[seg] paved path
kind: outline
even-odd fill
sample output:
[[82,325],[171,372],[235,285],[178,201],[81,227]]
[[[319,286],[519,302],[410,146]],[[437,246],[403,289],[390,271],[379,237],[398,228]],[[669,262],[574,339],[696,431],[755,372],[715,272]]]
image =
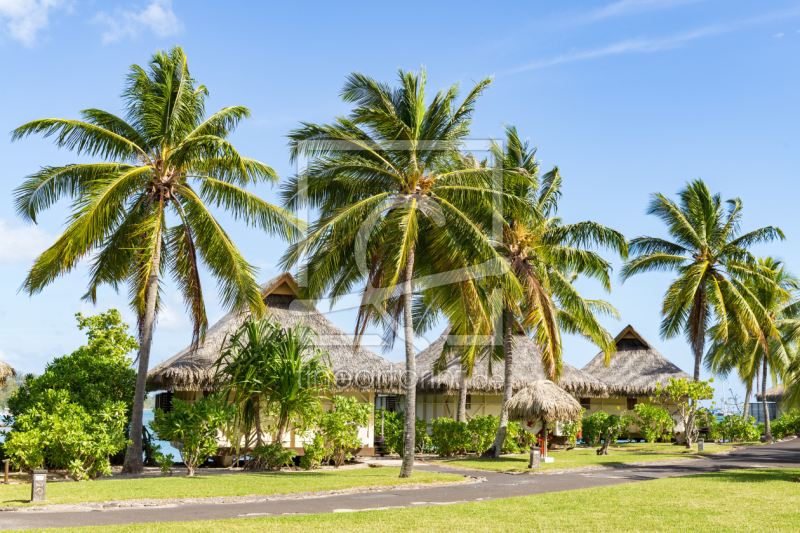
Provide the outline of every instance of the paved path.
[[363,510],[453,504],[607,486],[656,479],[742,468],[765,467],[800,467],[800,438],[772,445],[752,447],[706,458],[649,465],[620,465],[598,470],[513,475],[483,471],[447,468],[437,465],[418,465],[420,469],[485,477],[486,481],[481,483],[435,487],[413,490],[390,490],[370,493],[338,495],[307,499],[254,502],[234,504],[192,504],[169,507],[127,508],[78,512],[0,512],[0,530],[16,529],[186,521],[359,511]]

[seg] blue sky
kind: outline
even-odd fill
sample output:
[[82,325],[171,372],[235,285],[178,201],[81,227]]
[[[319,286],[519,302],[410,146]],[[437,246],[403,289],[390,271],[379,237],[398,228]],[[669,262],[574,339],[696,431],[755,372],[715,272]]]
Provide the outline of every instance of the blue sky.
[[[345,76],[355,70],[393,83],[398,69],[427,69],[429,87],[439,89],[459,81],[466,90],[477,80],[494,75],[493,86],[478,103],[472,134],[477,138],[501,137],[503,123],[513,124],[537,146],[544,169],[559,164],[565,183],[560,213],[566,221],[595,220],[630,236],[665,234],[658,221],[643,214],[651,192],[674,195],[687,180],[700,177],[725,197],[740,197],[744,203],[744,229],[776,224],[786,232],[787,241],[756,248],[758,255],[776,255],[800,273],[797,170],[800,166],[800,1],[749,2],[733,0],[637,0],[510,4],[406,2],[399,4],[352,2],[333,10],[330,3],[264,3],[145,0],[134,2],[63,0],[0,0],[0,131],[7,132],[30,120],[47,117],[76,118],[79,110],[92,106],[120,113],[123,78],[130,64],[144,64],[155,50],[179,44],[186,50],[192,75],[210,88],[209,111],[229,105],[247,105],[254,115],[232,138],[242,153],[272,165],[283,178],[292,174],[284,135],[301,121],[326,122],[349,109],[337,97]],[[65,201],[43,215],[38,226],[24,226],[13,213],[13,189],[40,166],[73,162],[77,158],[39,138],[11,144],[7,136],[0,144],[0,355],[23,372],[41,372],[49,359],[70,352],[84,341],[71,315],[119,307],[131,319],[124,297],[105,290],[96,309],[80,301],[86,282],[84,266],[32,297],[17,293],[32,259],[55,240],[68,210]],[[670,276],[651,274],[614,286],[607,298],[621,313],[622,321],[605,321],[614,334],[629,322],[676,364],[690,372],[693,361],[683,338],[666,341],[659,339],[660,301]],[[190,341],[190,328],[179,297],[170,291],[157,329],[152,366],[173,355]],[[262,280],[278,273],[275,265],[286,244],[221,217],[247,258],[260,267]],[[578,338],[565,340],[565,361],[581,368],[599,350]],[[206,277],[207,304],[212,322],[221,316],[212,281]],[[354,329],[352,310],[328,315],[346,331]],[[585,296],[604,297],[597,284],[581,283]],[[257,193],[276,202],[276,190],[262,186]],[[417,343],[423,347],[439,335],[442,325]],[[399,350],[387,355],[399,361]]]

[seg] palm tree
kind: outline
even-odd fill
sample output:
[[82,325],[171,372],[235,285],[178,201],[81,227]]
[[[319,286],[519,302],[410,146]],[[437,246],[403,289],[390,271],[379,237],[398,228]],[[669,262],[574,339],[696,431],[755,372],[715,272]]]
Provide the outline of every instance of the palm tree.
[[154,323],[161,304],[159,296],[163,276],[169,272],[182,294],[193,323],[193,345],[203,339],[208,324],[199,274],[201,260],[219,283],[222,306],[229,309],[248,308],[258,316],[265,310],[255,278],[257,269],[246,261],[210,211],[211,206],[224,209],[249,224],[291,239],[299,233],[293,218],[282,209],[267,203],[242,188],[251,183],[278,181],[275,172],[265,164],[241,156],[227,139],[236,126],[251,114],[247,108],[234,105],[205,118],[206,88],[191,78],[183,50],[179,47],[155,53],[146,68],[132,65],[123,96],[127,113],[124,119],[96,108],[82,111],[82,120],[39,119],[13,130],[12,141],[34,134],[54,137],[56,146],[101,159],[105,162],[43,167],[16,189],[16,210],[23,219],[35,223],[38,213],[63,197],[74,198],[66,230],[54,245],[37,258],[22,287],[29,294],[37,294],[56,278],[70,271],[84,258],[91,257],[90,282],[85,298],[96,303],[97,288],[105,283],[115,289],[127,284],[132,306],[138,317],[140,343],[138,376],[131,425],[131,441],[123,470],[127,473],[142,472],[142,414]]
[[[509,175],[504,181],[505,192],[509,195],[529,199],[534,208],[528,211],[506,212],[504,218],[503,241],[496,243],[497,252],[507,261],[513,274],[523,288],[522,298],[509,293],[503,293],[503,312],[504,392],[498,431],[494,442],[487,454],[498,458],[505,438],[508,422],[507,403],[512,395],[513,335],[518,329],[530,334],[541,350],[543,366],[549,379],[558,383],[561,377],[562,363],[561,331],[578,334],[598,345],[609,357],[616,349],[612,336],[599,323],[597,314],[616,316],[616,311],[603,300],[584,300],[572,283],[578,275],[598,279],[609,292],[611,264],[589,248],[600,247],[613,249],[623,257],[627,256],[627,241],[621,233],[590,221],[565,224],[557,217],[558,201],[561,195],[561,177],[557,166],[543,176],[539,176],[539,165],[535,158],[536,150],[520,139],[515,127],[506,127],[505,150],[496,143],[493,149],[493,157],[502,162],[504,171]],[[526,179],[513,179],[515,174]]]
[[491,81],[481,80],[459,105],[457,84],[438,93],[428,103],[424,76],[400,71],[400,86],[394,89],[357,72],[349,76],[342,92],[343,100],[357,105],[348,117],[340,117],[331,125],[304,124],[289,135],[292,158],[315,157],[313,161],[284,187],[287,208],[307,206],[318,210],[319,218],[310,228],[308,236],[290,248],[282,260],[284,266],[296,265],[305,254],[309,259],[299,270],[308,297],[315,299],[329,292],[334,302],[359,286],[363,288],[355,335],[357,344],[369,323],[383,324],[390,345],[394,340],[402,320],[406,363],[404,454],[400,477],[410,477],[413,471],[416,379],[412,298],[429,287],[455,282],[462,278],[505,273],[505,268],[485,233],[494,212],[493,200],[502,196],[504,203],[520,208],[524,204],[493,189],[492,174],[485,169],[451,170],[446,164],[467,137],[475,102]]
[[711,338],[721,337],[712,344],[707,355],[706,366],[709,371],[723,375],[735,370],[747,385],[749,394],[752,384],[760,369],[762,380],[762,400],[765,417],[765,435],[768,442],[772,440],[766,397],[767,377],[770,373],[773,377],[773,381],[777,381],[777,376],[784,376],[795,357],[797,341],[800,337],[800,302],[797,298],[800,287],[800,280],[788,271],[781,261],[770,257],[757,260],[763,276],[770,280],[771,284],[764,284],[752,279],[748,281],[748,287],[765,311],[766,323],[761,325],[762,336],[767,339],[766,351],[759,339],[752,336],[745,342],[729,342],[724,335],[719,335],[720,327],[716,326],[710,329]]
[[712,317],[719,323],[718,333],[720,340],[725,341],[733,330],[745,335],[744,341],[755,335],[766,348],[766,339],[776,332],[762,330],[759,325],[765,323],[765,311],[746,284],[748,279],[755,279],[762,283],[771,283],[762,274],[757,262],[748,248],[754,245],[785,238],[781,230],[770,226],[740,235],[742,203],[738,198],[727,201],[728,207],[726,214],[720,194],[712,195],[703,181],[698,179],[691,182],[679,193],[679,204],[659,193],[653,195],[647,213],[656,216],[666,224],[672,241],[653,237],[639,237],[630,242],[632,257],[622,269],[621,277],[624,282],[635,274],[654,271],[672,271],[678,275],[665,294],[662,310],[661,336],[666,339],[673,338],[683,331],[695,356],[694,379],[699,380],[700,366],[703,356],[706,336]]

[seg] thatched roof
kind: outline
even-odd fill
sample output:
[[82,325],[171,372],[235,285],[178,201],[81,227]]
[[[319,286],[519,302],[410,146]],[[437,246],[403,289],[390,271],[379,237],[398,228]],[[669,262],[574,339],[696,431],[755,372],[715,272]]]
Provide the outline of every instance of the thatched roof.
[[[296,282],[290,273],[286,272],[261,285],[261,290],[270,316],[285,326],[307,325],[317,333],[316,346],[327,350],[330,366],[337,379],[337,390],[375,390],[381,392],[398,392],[401,388],[402,371],[390,362],[371,351],[362,347],[354,352],[353,339],[324,316],[315,308],[298,299],[298,290]],[[212,366],[219,356],[222,344],[227,335],[234,333],[249,316],[249,312],[243,313],[231,312],[209,329],[204,342],[193,354],[189,346],[173,357],[149,371],[148,380],[151,390],[207,390],[213,386]]]
[[[765,392],[767,401],[775,402],[779,402],[783,400],[785,395],[785,389],[783,383],[776,386],[768,389]],[[762,401],[762,393],[758,393],[755,398],[759,401]]]
[[539,380],[529,384],[513,395],[507,405],[510,421],[521,421],[542,420],[548,423],[580,419],[582,412],[581,405],[569,394],[550,380]]
[[[419,376],[418,389],[422,392],[452,393],[460,388],[460,365],[456,358],[449,359],[446,372],[434,374],[433,365],[439,358],[449,338],[449,327],[437,340],[416,356],[417,372]],[[532,339],[524,335],[516,335],[512,364],[512,375],[513,391],[533,382],[546,379],[544,368],[541,362],[541,352]],[[499,394],[503,391],[504,369],[502,361],[492,363],[491,374],[489,372],[489,358],[485,357],[476,361],[472,377],[465,381],[469,393],[488,394]],[[566,363],[562,363],[562,378],[559,385],[571,395],[588,397],[604,397],[608,395],[606,386],[599,380]],[[459,339],[449,339],[451,345]]]
[[645,340],[632,326],[628,325],[616,338],[617,352],[611,356],[610,366],[604,366],[605,355],[602,351],[581,370],[604,382],[613,396],[647,396],[655,393],[657,382],[666,387],[670,378],[684,378],[692,380],[692,376],[683,371],[667,359]]
[[11,366],[4,362],[0,360],[0,386],[5,386],[7,378],[17,376],[16,372]]

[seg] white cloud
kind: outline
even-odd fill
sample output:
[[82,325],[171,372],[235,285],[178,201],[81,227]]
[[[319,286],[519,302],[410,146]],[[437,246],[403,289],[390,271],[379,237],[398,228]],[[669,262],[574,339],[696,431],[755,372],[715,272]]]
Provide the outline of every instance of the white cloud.
[[620,0],[590,12],[583,17],[578,17],[577,22],[586,23],[614,17],[626,16],[651,11],[663,9],[667,9],[683,5],[696,3],[707,0]]
[[784,35],[784,33],[779,33],[773,36],[776,38],[782,38]]
[[67,0],[0,0],[0,17],[6,33],[12,38],[21,42],[27,46],[32,46],[36,42],[38,32],[48,26],[50,12],[54,9],[69,7],[71,2]]
[[10,225],[6,220],[0,218],[0,264],[10,265],[20,263],[30,263],[56,241],[56,237],[50,235],[37,226]]
[[21,357],[15,354],[7,354],[2,350],[0,350],[0,361],[7,362],[5,363],[17,362],[22,360]]
[[151,0],[149,4],[140,12],[118,9],[111,15],[105,12],[98,12],[93,22],[104,27],[102,38],[104,43],[116,42],[126,37],[135,37],[145,30],[149,30],[160,38],[178,34],[183,30],[183,25],[174,13],[171,0]]
[[785,11],[768,13],[759,17],[722,25],[710,26],[663,38],[636,38],[589,50],[572,52],[548,59],[538,61],[510,70],[506,74],[512,74],[575,61],[631,53],[650,53],[668,49],[674,49],[688,42],[701,38],[725,34],[774,20],[800,15],[800,8]]

